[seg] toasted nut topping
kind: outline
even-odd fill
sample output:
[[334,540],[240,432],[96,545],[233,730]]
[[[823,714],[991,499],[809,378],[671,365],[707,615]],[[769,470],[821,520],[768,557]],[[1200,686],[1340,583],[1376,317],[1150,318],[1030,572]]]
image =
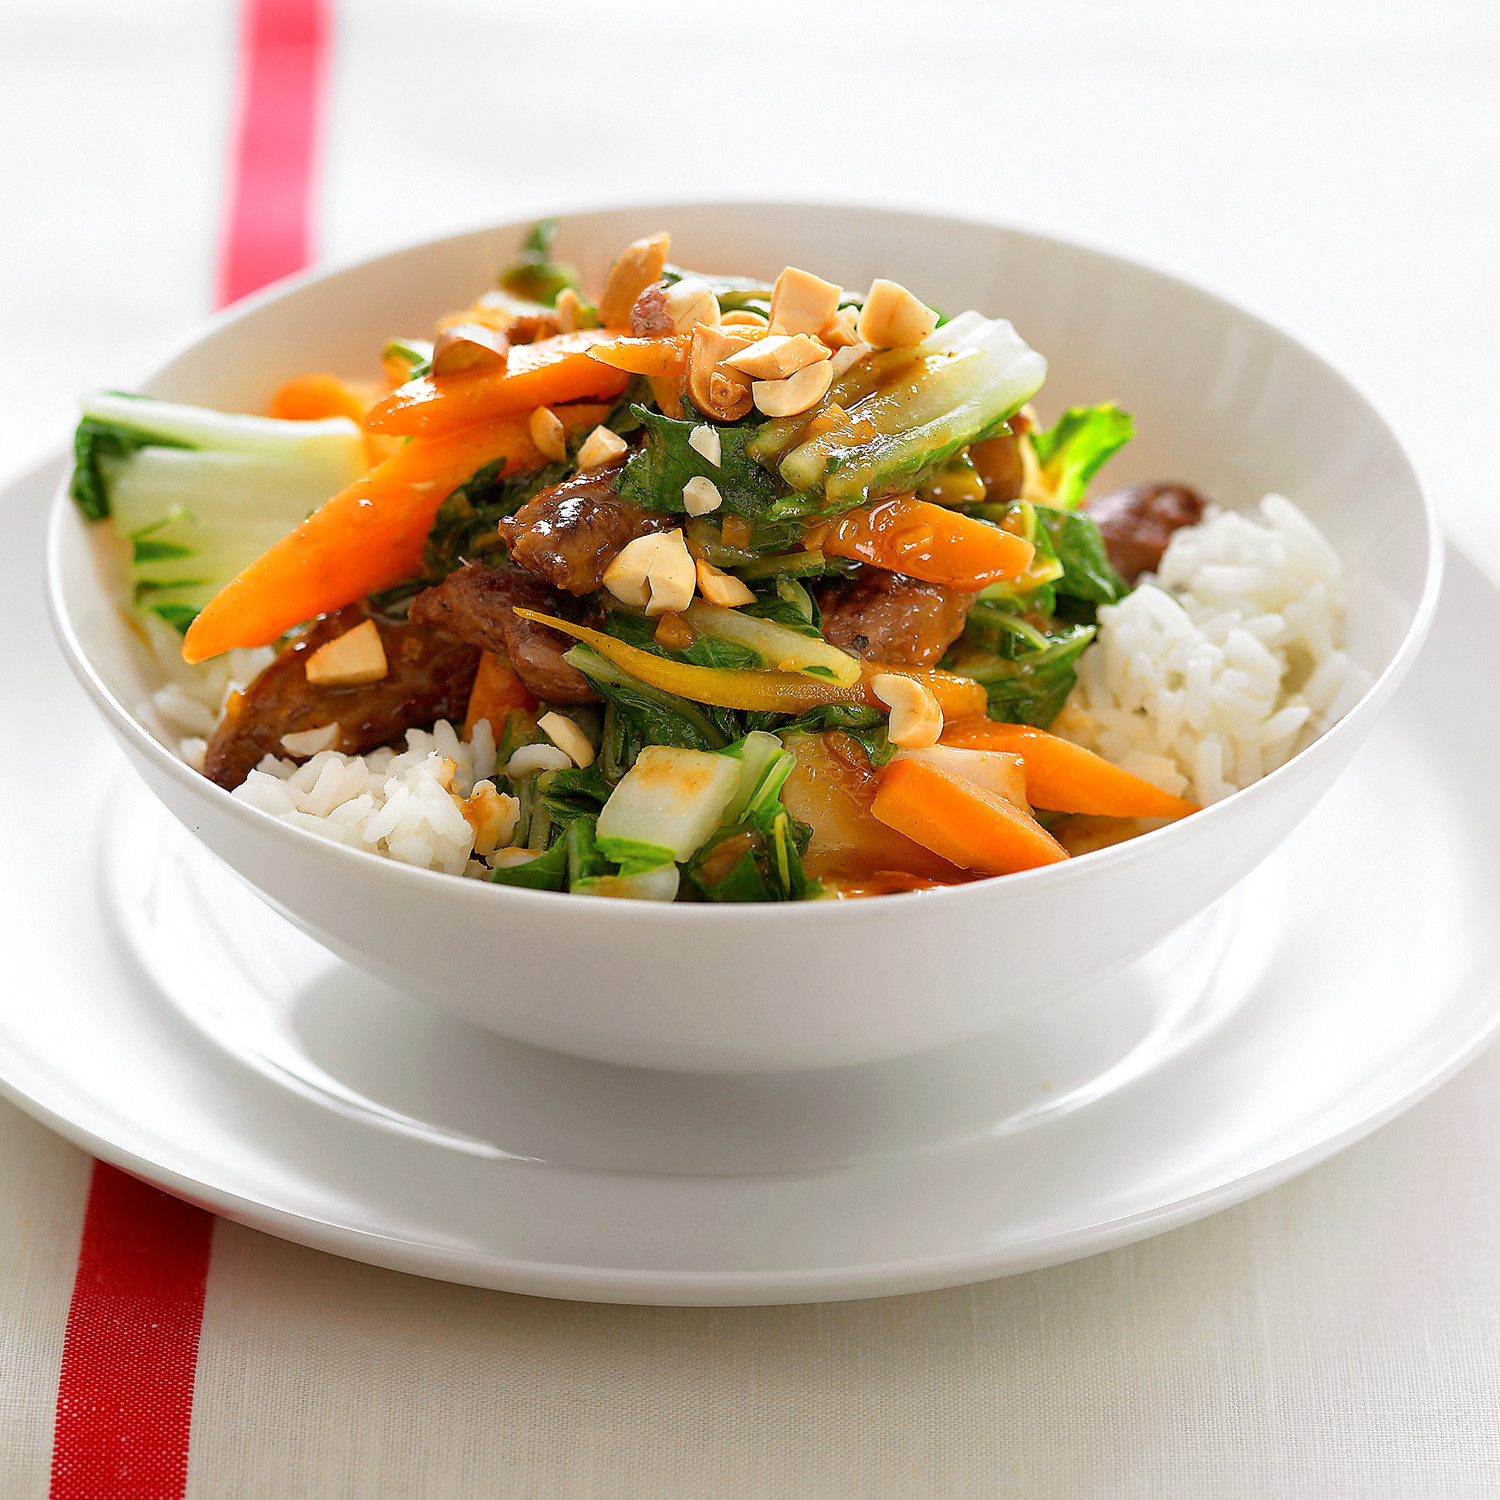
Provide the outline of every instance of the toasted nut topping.
[[539,852],[524,848],[507,847],[499,850],[489,862],[493,869],[512,868],[529,863],[540,857]]
[[738,309],[722,314],[720,322],[724,328],[741,327],[760,330],[767,330],[769,326],[767,318],[751,309]]
[[696,584],[696,570],[680,528],[669,532],[652,534],[634,539],[618,553],[603,575],[604,586],[621,602],[643,609],[649,617],[686,609],[692,600]]
[[551,739],[556,746],[567,754],[576,766],[583,768],[593,764],[595,751],[589,738],[573,719],[555,711],[551,711],[537,719],[538,727]]
[[829,359],[829,350],[819,341],[804,334],[788,335],[770,334],[722,361],[727,367],[758,380],[781,380],[808,366]]
[[685,277],[665,290],[664,307],[673,333],[685,333],[700,324],[716,328],[721,320],[717,298],[709,284],[700,277]]
[[927,748],[937,743],[944,727],[942,710],[933,694],[919,681],[892,673],[878,673],[870,679],[869,686],[874,695],[890,709],[888,735],[890,742],[904,749]]
[[737,607],[754,602],[756,595],[743,581],[700,559],[696,563],[698,587],[704,598],[713,604],[726,607]]
[[859,339],[877,348],[906,348],[920,344],[934,331],[938,315],[900,284],[877,278],[871,285],[858,321]]
[[696,638],[695,631],[675,612],[668,612],[662,616],[654,635],[656,643],[669,650],[685,650]]
[[789,334],[815,334],[836,315],[841,294],[840,288],[798,268],[788,266],[782,271],[775,284],[770,305],[770,322],[774,331]]
[[298,759],[306,759],[322,751],[335,748],[340,738],[340,724],[334,723],[282,736],[280,742],[282,748],[288,755]]
[[572,759],[566,752],[554,746],[537,743],[521,747],[514,752],[504,768],[505,775],[515,781],[531,774],[570,768],[573,764]]
[[549,407],[539,407],[532,413],[529,424],[531,438],[539,453],[555,462],[566,460],[566,432],[562,422]]
[[853,308],[845,308],[836,312],[823,327],[817,330],[819,338],[835,350],[850,346],[860,342],[857,328],[858,310]]
[[718,467],[722,465],[722,441],[717,430],[706,424],[700,424],[692,429],[688,437],[689,445],[713,466]]
[[664,337],[672,332],[672,320],[666,308],[667,286],[659,281],[645,288],[637,298],[631,309],[629,317],[629,330],[631,335],[637,337]]
[[625,249],[611,267],[603,292],[597,305],[597,311],[601,324],[607,328],[628,326],[631,310],[642,291],[661,278],[670,246],[670,236],[664,232],[634,242]]
[[368,620],[328,642],[311,654],[304,665],[307,681],[318,686],[338,687],[364,685],[381,680],[386,676],[388,665],[381,637],[374,620]]
[[694,476],[684,484],[682,492],[684,507],[688,514],[694,516],[704,515],[718,509],[722,503],[722,494],[711,479],[703,476]]
[[431,369],[433,376],[449,376],[486,370],[497,372],[504,368],[508,359],[509,341],[505,333],[477,323],[462,323],[443,329],[434,342]]
[[577,457],[577,467],[581,471],[603,467],[617,460],[629,450],[625,440],[608,428],[601,425],[595,427],[580,447]]
[[474,853],[482,857],[488,855],[513,836],[519,812],[519,801],[514,797],[499,793],[491,781],[486,780],[476,783],[468,799],[456,799],[459,811],[474,830]]
[[825,360],[805,367],[786,379],[771,381],[756,381],[752,388],[754,406],[769,417],[791,416],[807,410],[819,402],[828,391],[833,377],[831,361]]
[[556,302],[556,311],[560,332],[573,332],[582,326],[582,312],[584,304],[574,289],[570,287],[560,290]]
[[861,342],[838,348],[832,358],[832,363],[834,378],[840,378],[848,369],[873,351],[871,345]]
[[699,411],[719,421],[734,421],[745,415],[751,408],[750,380],[739,372],[728,368],[722,363],[726,358],[750,347],[752,339],[699,324],[693,331],[687,375],[688,394]]

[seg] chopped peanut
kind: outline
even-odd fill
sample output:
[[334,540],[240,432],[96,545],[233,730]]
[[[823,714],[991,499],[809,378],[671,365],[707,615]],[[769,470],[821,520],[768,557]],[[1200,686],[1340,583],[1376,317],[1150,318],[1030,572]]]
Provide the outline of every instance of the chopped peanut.
[[831,360],[834,378],[839,378],[854,364],[873,352],[872,348],[868,343],[858,342],[839,348],[834,354]]
[[577,468],[582,471],[603,467],[617,460],[629,450],[625,440],[608,428],[601,425],[595,427],[580,447],[577,457]]
[[621,602],[643,609],[649,617],[685,609],[691,604],[697,580],[696,570],[680,528],[664,533],[655,533],[634,539],[617,554],[603,574],[604,585]]
[[775,284],[770,304],[770,325],[775,332],[789,334],[815,334],[836,315],[842,289],[798,268],[788,266],[782,271]]
[[567,458],[566,431],[561,421],[550,408],[544,406],[538,408],[532,413],[529,424],[531,438],[539,453],[555,462],[562,462]]
[[695,632],[686,623],[677,612],[668,612],[662,616],[653,637],[657,644],[668,650],[680,651],[686,649],[696,638]]
[[694,328],[688,367],[687,385],[688,393],[698,410],[719,421],[735,421],[747,414],[752,404],[749,378],[723,364],[725,359],[750,347],[753,342],[750,338],[700,325]]
[[904,749],[924,749],[937,743],[943,728],[943,713],[935,697],[925,685],[911,678],[892,673],[878,673],[869,680],[870,691],[890,709],[888,735],[890,742]]
[[305,666],[306,680],[316,686],[343,687],[366,685],[383,679],[389,669],[378,628],[373,620],[368,620],[326,643],[308,657]]
[[592,764],[595,757],[595,752],[591,741],[573,719],[555,711],[551,711],[537,719],[537,725],[553,742],[556,746],[570,757],[576,766],[583,768]]
[[506,333],[475,323],[462,323],[445,328],[436,336],[431,359],[431,374],[437,377],[473,373],[483,370],[496,373],[504,368],[507,362],[510,343]]
[[611,267],[596,309],[601,325],[607,328],[627,327],[632,307],[643,290],[660,279],[670,248],[670,236],[663,232],[634,242],[625,249]]
[[574,288],[568,287],[559,292],[556,303],[556,310],[560,331],[564,333],[575,331],[582,326],[582,312],[584,305]]
[[718,509],[722,503],[722,495],[713,481],[703,476],[694,476],[684,484],[682,492],[684,508],[689,515],[696,516],[707,514]]
[[819,341],[804,334],[786,335],[770,334],[722,361],[727,367],[758,380],[781,380],[809,366],[830,359],[829,350]]
[[752,387],[752,398],[757,409],[769,417],[791,416],[808,410],[819,402],[827,392],[833,379],[831,361],[825,360],[805,367],[786,379],[755,381]]
[[719,305],[716,296],[706,281],[698,277],[686,277],[665,290],[664,309],[674,333],[686,333],[699,324],[717,328],[720,321]]
[[836,312],[823,327],[817,330],[819,338],[835,350],[853,345],[860,342],[857,328],[858,310],[854,308],[845,308]]
[[756,597],[752,590],[741,580],[700,559],[696,563],[698,586],[702,596],[712,604],[731,608],[753,603]]
[[898,283],[878,278],[872,282],[858,321],[859,338],[875,348],[906,348],[921,344],[935,329],[938,315]]
[[722,464],[722,441],[717,430],[710,425],[700,424],[692,429],[688,437],[688,444],[715,468]]
[[765,331],[769,328],[768,320],[762,315],[750,309],[737,309],[721,315],[721,327],[741,327],[753,330]]

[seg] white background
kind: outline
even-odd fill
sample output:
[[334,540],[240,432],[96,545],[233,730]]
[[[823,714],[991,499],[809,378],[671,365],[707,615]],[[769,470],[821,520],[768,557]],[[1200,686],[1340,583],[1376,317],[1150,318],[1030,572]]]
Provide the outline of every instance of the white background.
[[[636,4],[346,0],[341,13],[323,196],[321,251],[334,260],[556,203],[639,198],[779,195],[902,204],[1004,217],[1132,253],[1228,290],[1302,332],[1370,389],[1409,441],[1454,535],[1500,570],[1500,362],[1500,4],[1441,0],[1088,3]],[[993,1287],[842,1309],[609,1315],[621,1367],[598,1370],[585,1415],[548,1377],[564,1336],[544,1311],[516,1313],[529,1332],[510,1367],[536,1456],[552,1441],[563,1455],[527,1493],[757,1493],[744,1457],[747,1430],[791,1492],[880,1495],[1475,1495],[1500,1489],[1500,1060],[1492,1054],[1412,1114],[1333,1163],[1252,1204],[1140,1247]],[[232,80],[234,16],[224,0],[0,0],[0,471],[13,472],[66,440],[79,391],[124,384],[208,310]],[[289,1394],[279,1308],[293,1309],[360,1371],[380,1366],[383,1337],[429,1338],[442,1291],[221,1230],[193,1450],[198,1482],[216,1444],[229,1474],[246,1444],[346,1425],[349,1365],[296,1348],[304,1382]],[[584,1428],[597,1449],[600,1412],[626,1432],[661,1428],[663,1478],[627,1484],[577,1457]],[[418,1436],[385,1443],[385,1493],[422,1493],[439,1455]],[[37,1192],[46,1136],[5,1111],[0,1136],[27,1192]],[[695,1407],[714,1360],[756,1374],[729,1409]],[[483,1445],[467,1410],[444,1400],[430,1431]],[[331,1495],[351,1471],[308,1450],[300,1471]],[[518,1300],[452,1293],[478,1327]],[[632,1364],[650,1373],[624,1396],[608,1384]],[[1493,672],[1494,643],[1476,642],[1476,672]],[[424,1411],[421,1382],[399,1398]],[[241,1379],[247,1350],[264,1375]]]

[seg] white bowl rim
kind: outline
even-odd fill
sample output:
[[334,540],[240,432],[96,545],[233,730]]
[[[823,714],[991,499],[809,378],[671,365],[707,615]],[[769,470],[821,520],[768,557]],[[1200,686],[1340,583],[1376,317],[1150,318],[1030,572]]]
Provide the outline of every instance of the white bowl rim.
[[[1428,557],[1420,599],[1400,646],[1355,704],[1314,742],[1255,783],[1191,815],[1195,829],[1224,817],[1223,809],[1266,799],[1292,768],[1328,753],[1328,747],[1365,723],[1393,693],[1420,650],[1435,615],[1442,582],[1444,554],[1440,521],[1425,478],[1390,416],[1370,392],[1312,341],[1248,300],[1142,258],[997,216],[962,215],[864,202],[817,199],[665,199],[643,204],[622,197],[545,207],[504,222],[483,221],[465,229],[415,239],[375,253],[316,266],[277,281],[203,320],[159,355],[134,384],[144,387],[169,365],[222,329],[287,296],[344,273],[473,235],[521,229],[541,218],[620,212],[669,214],[679,209],[778,212],[837,210],[925,219],[934,225],[1001,230],[1139,270],[1256,322],[1301,349],[1368,408],[1389,433],[1415,481],[1425,523]],[[104,715],[126,737],[132,749],[191,794],[221,798],[217,806],[250,830],[284,839],[304,856],[315,854],[331,869],[429,886],[433,880],[488,889],[503,901],[531,903],[579,896],[490,883],[412,866],[333,842],[270,816],[207,780],[164,746],[107,686],[82,647],[64,607],[61,570],[62,535],[72,511],[69,470],[54,499],[47,540],[47,599],[52,626],[72,669]],[[596,917],[636,927],[640,922],[727,921],[783,925],[788,921],[855,921],[890,912],[890,898],[804,902],[745,903],[625,901],[585,896]],[[1178,832],[1177,822],[1055,865],[933,889],[892,894],[949,904],[984,902],[993,896],[996,881],[1027,881],[1029,889],[1076,879],[1079,859],[1095,874],[1136,859]]]

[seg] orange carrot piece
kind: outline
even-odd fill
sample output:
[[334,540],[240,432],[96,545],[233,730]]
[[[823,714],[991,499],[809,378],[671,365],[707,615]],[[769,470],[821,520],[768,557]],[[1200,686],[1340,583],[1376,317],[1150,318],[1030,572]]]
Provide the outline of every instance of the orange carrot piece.
[[529,711],[537,707],[537,701],[511,667],[492,652],[484,652],[481,656],[474,684],[469,698],[463,730],[463,738],[468,740],[479,720],[488,720],[497,739],[503,731],[508,713],[518,709]]
[[1006,874],[1066,860],[1067,852],[1028,812],[995,793],[924,761],[903,759],[891,762],[884,771],[871,808],[876,819],[960,867],[990,874]]
[[332,498],[221,589],[196,618],[184,637],[183,657],[198,662],[233,648],[270,644],[291,627],[416,574],[427,536],[441,501],[480,468],[503,457],[507,474],[540,462],[525,420],[511,419],[428,442],[412,442]]
[[997,527],[907,494],[847,512],[831,525],[817,544],[825,553],[861,561],[964,592],[977,592],[988,585],[1020,576],[1029,567],[1035,550],[1027,541]]
[[625,389],[629,374],[590,357],[592,345],[618,336],[592,328],[512,347],[503,370],[435,377],[426,376],[403,385],[371,409],[364,420],[367,432],[434,439],[477,424],[587,398],[613,398]]
[[644,338],[620,336],[596,342],[588,351],[589,357],[619,370],[648,377],[666,377],[680,375],[687,365],[691,341],[691,334]]
[[320,420],[332,417],[347,417],[361,423],[373,400],[338,377],[325,372],[313,372],[292,378],[279,387],[272,399],[268,415],[283,420]]
[[949,724],[940,742],[959,748],[995,750],[1020,755],[1024,761],[1028,801],[1035,806],[1058,812],[1123,817],[1179,818],[1199,810],[1196,804],[1163,791],[1143,779],[1125,771],[1092,752],[1047,731],[1032,726],[984,721]]

